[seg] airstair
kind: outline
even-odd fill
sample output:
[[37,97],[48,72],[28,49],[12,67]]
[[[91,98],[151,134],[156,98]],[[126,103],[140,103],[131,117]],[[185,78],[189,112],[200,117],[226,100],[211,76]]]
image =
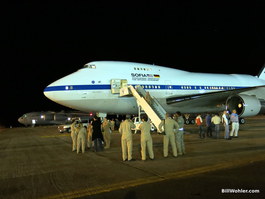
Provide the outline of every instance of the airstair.
[[150,119],[157,129],[159,132],[158,128],[159,129],[158,127],[161,122],[161,120],[165,119],[165,116],[166,112],[157,99],[151,96],[150,96],[149,92],[147,92],[140,86],[136,86],[136,88],[135,88],[131,85],[130,85],[120,89],[120,96],[124,96],[133,95],[135,98],[137,102],[139,109],[139,118],[143,111],[144,111]]

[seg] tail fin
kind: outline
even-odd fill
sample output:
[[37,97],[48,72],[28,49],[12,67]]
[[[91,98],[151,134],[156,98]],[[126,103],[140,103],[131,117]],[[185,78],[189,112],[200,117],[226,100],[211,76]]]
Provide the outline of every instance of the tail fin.
[[264,63],[263,67],[260,72],[258,76],[259,78],[265,80],[265,65]]

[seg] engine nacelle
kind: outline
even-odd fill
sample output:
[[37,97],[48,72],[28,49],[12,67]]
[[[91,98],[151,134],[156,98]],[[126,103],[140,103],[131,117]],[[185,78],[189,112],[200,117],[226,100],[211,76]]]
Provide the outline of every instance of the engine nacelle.
[[227,109],[231,112],[235,109],[240,117],[254,116],[264,111],[264,101],[259,100],[256,96],[247,95],[243,94],[238,94],[240,95],[235,95],[228,98],[226,102]]

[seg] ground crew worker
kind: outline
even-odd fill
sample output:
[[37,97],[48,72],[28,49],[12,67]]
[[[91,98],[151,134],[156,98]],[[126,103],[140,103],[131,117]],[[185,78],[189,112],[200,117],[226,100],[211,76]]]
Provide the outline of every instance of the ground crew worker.
[[184,138],[183,134],[184,136],[184,119],[179,111],[177,112],[176,113],[176,122],[178,123],[179,127],[176,131],[176,142],[178,155],[182,155],[185,154],[185,149]]
[[114,118],[113,118],[110,123],[111,123],[111,127],[112,133],[115,129],[114,130],[115,127],[115,123]]
[[90,149],[92,146],[92,127],[91,123],[88,123],[87,130],[87,147]]
[[199,113],[195,120],[195,122],[199,129],[199,136],[201,139],[205,138],[205,134],[203,130],[202,123],[203,125],[203,121],[201,117],[201,113],[200,115]]
[[236,110],[233,110],[231,116],[230,115],[230,120],[232,123],[232,129],[230,133],[230,137],[238,138],[239,122],[239,117],[237,113],[236,114]]
[[71,125],[71,131],[72,145],[72,151],[76,151],[77,143],[77,135],[75,129],[75,125],[77,121],[78,120],[74,120],[74,121]]
[[136,127],[135,126],[131,120],[129,115],[126,115],[126,120],[121,123],[119,128],[119,132],[122,134],[121,139],[122,153],[122,157],[123,161],[127,161],[125,160],[131,161],[132,159],[133,140],[132,137],[132,132],[131,130]]
[[83,124],[78,121],[77,121],[75,125],[75,131],[77,135],[77,154],[79,153],[80,149],[81,146],[82,148],[82,153],[85,153],[86,139],[87,130],[86,129],[83,125]]
[[212,122],[215,126],[215,138],[218,139],[219,138],[220,128],[221,119],[218,114],[215,114],[214,117],[213,116],[211,120]]
[[224,126],[225,130],[224,137],[224,139],[228,140],[232,140],[231,139],[229,135],[229,122],[227,116],[227,111],[224,111],[222,117],[222,122]]
[[177,152],[175,136],[174,129],[179,129],[179,126],[177,122],[171,118],[170,114],[168,113],[167,113],[165,118],[167,118],[164,121],[163,119],[159,125],[159,130],[160,132],[164,131],[162,129],[163,127],[165,134],[163,137],[163,151],[164,157],[167,157],[168,155],[168,147],[169,142],[170,142],[174,158],[175,157],[177,157]]
[[141,152],[142,160],[146,160],[146,147],[148,152],[148,153],[151,160],[155,159],[154,158],[153,147],[153,143],[152,138],[150,133],[151,129],[151,125],[148,121],[147,123],[147,117],[145,116],[143,116],[142,121],[143,123],[140,124],[139,128],[141,132]]
[[102,133],[103,135],[105,146],[104,148],[106,149],[110,148],[110,138],[111,140],[110,133],[110,128],[111,124],[110,123],[107,119],[108,118],[104,118],[103,124],[102,125],[103,133]]

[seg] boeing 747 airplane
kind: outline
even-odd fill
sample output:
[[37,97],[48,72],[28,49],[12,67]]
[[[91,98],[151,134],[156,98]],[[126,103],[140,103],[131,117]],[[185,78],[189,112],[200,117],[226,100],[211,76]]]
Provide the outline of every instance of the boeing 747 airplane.
[[79,70],[52,83],[44,89],[44,95],[53,101],[65,106],[85,112],[96,112],[114,114],[138,114],[138,107],[135,98],[130,96],[120,96],[120,89],[129,85],[136,86],[142,86],[150,95],[158,100],[166,112],[173,113],[180,111],[184,113],[195,113],[216,112],[236,109],[238,113],[241,117],[254,116],[261,113],[265,113],[265,68],[263,67],[260,74],[256,76],[237,74],[217,74],[189,72],[185,71],[161,66],[130,62],[110,61],[94,61],[86,64]]

